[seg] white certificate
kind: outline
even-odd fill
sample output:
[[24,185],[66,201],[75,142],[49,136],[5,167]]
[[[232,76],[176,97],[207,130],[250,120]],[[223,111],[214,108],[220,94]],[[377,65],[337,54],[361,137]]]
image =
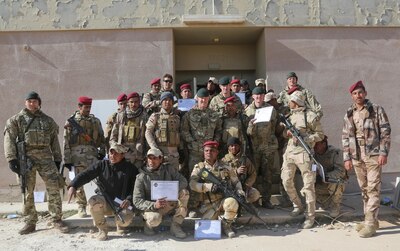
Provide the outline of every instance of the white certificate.
[[247,94],[245,93],[239,92],[241,93],[235,93],[240,99],[242,104],[245,104],[246,99],[245,95]]
[[192,107],[194,107],[196,103],[196,100],[194,99],[179,99],[178,102],[178,109],[181,111],[188,111],[192,109]]
[[165,198],[168,201],[177,201],[178,199],[179,181],[162,181],[152,180],[151,183],[151,200],[156,200],[161,198]]
[[253,122],[256,123],[265,122],[269,122],[271,119],[272,114],[273,110],[273,106],[271,106],[262,108],[256,110],[255,117],[253,118],[257,119]]
[[197,239],[220,239],[221,237],[221,221],[217,220],[196,220],[195,223],[195,231],[194,238]]

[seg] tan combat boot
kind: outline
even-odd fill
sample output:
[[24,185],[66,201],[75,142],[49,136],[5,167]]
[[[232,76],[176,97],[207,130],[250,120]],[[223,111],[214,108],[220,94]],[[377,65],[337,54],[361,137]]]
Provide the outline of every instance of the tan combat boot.
[[117,233],[121,235],[124,235],[129,233],[129,227],[125,227],[117,225]]
[[20,230],[19,231],[18,233],[21,235],[29,234],[35,231],[36,227],[36,225],[34,224],[30,224],[26,223],[24,227]]
[[145,223],[144,224],[144,234],[150,236],[152,236],[156,234],[153,228],[149,226]]
[[53,228],[58,230],[62,233],[68,233],[69,231],[69,227],[61,220],[57,220],[59,221],[54,221],[52,224]]
[[223,231],[227,237],[231,238],[235,237],[235,233],[232,229],[231,226],[231,222],[230,222],[226,220],[222,220],[222,227]]
[[333,204],[329,213],[330,216],[334,218],[338,217],[340,214],[340,204],[335,204],[337,203]]
[[96,237],[96,239],[100,241],[104,241],[108,239],[108,230],[107,226],[100,226],[102,227],[98,227],[99,232],[98,233]]
[[309,229],[313,227],[315,220],[313,219],[307,218],[302,225],[302,228],[305,229]]
[[79,207],[78,210],[78,217],[83,218],[88,217],[86,210],[86,207]]
[[184,232],[179,224],[175,222],[172,222],[170,229],[171,234],[177,238],[183,239],[187,237],[186,233]]
[[[357,223],[355,227],[355,230],[358,232],[362,230],[364,228],[365,224],[363,223]],[[377,231],[379,228],[379,221],[375,221],[374,226]]]
[[294,209],[290,212],[290,216],[294,217],[299,216],[299,215],[304,213],[304,208],[300,207],[294,207]]
[[359,232],[359,236],[362,238],[367,238],[371,237],[376,234],[376,230],[374,225],[364,225],[364,226]]

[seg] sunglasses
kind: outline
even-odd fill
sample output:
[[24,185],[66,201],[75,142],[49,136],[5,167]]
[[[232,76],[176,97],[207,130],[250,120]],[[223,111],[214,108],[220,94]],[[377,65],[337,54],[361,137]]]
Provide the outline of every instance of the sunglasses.
[[168,83],[172,83],[173,81],[169,79],[165,79],[167,80],[163,80],[163,81]]

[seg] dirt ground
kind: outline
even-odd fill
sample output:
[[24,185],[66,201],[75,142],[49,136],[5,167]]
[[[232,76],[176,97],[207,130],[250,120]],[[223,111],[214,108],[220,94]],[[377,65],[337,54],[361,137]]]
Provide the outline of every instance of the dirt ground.
[[94,229],[82,228],[72,229],[69,234],[62,234],[53,229],[48,229],[46,216],[41,216],[37,227],[37,231],[31,234],[23,236],[18,235],[18,231],[24,224],[22,218],[7,219],[3,217],[0,221],[0,250],[123,250],[239,250],[308,250],[322,250],[326,251],[333,250],[375,250],[396,251],[400,250],[400,220],[396,216],[381,220],[380,224],[381,228],[375,237],[367,239],[359,238],[354,228],[355,222],[334,223],[334,225],[324,224],[309,230],[299,229],[300,223],[266,226],[243,226],[237,230],[237,237],[232,239],[224,238],[217,240],[197,240],[193,238],[193,229],[184,228],[190,235],[185,240],[178,240],[172,237],[168,231],[159,232],[156,236],[152,237],[145,236],[139,228],[133,229],[128,235],[122,236],[117,234],[114,227],[109,234],[109,240],[102,242],[95,239]]

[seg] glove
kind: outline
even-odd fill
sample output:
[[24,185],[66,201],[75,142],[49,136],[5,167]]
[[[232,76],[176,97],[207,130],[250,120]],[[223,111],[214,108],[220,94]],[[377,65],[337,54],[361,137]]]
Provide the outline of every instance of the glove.
[[222,192],[220,188],[215,184],[213,184],[211,190],[212,193],[218,193]]
[[57,168],[57,170],[60,170],[61,162],[60,161],[56,161],[54,162]]
[[64,164],[64,167],[68,169],[70,172],[73,166],[73,164],[69,163],[68,164]]
[[98,160],[103,160],[105,156],[104,154],[100,153],[98,155]]
[[18,161],[16,159],[12,159],[14,160],[9,161],[9,167],[11,170],[13,172],[17,174],[20,174],[20,168],[18,164]]

